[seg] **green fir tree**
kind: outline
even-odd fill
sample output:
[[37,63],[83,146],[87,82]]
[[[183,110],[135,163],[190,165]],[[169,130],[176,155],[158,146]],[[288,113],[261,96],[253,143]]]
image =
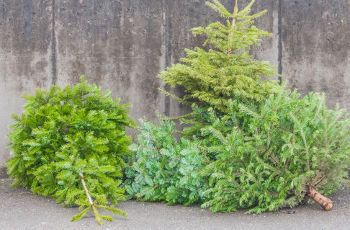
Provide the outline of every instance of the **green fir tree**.
[[[250,108],[238,102],[232,104],[233,109],[222,117],[213,116],[211,124],[202,128],[202,147],[213,159],[211,163],[205,167],[203,175],[209,177],[209,189],[205,191],[206,200],[202,207],[209,207],[213,212],[221,211],[228,212],[243,208],[255,213],[267,211],[274,211],[284,207],[293,207],[299,204],[308,197],[314,198],[315,190],[324,195],[330,195],[347,181],[348,171],[350,164],[350,121],[347,114],[344,110],[332,110],[327,108],[324,96],[315,93],[311,93],[302,98],[299,93],[286,90],[268,98],[264,104],[257,108]],[[316,199],[315,199],[324,209],[328,210],[333,207],[329,198]]]
[[94,214],[97,222],[101,224],[103,219],[111,221],[111,216],[102,215],[98,212],[98,208],[106,209],[116,214],[126,216],[124,212],[111,206],[124,199],[124,190],[121,186],[123,175],[123,170],[126,166],[125,159],[130,155],[129,146],[131,141],[125,132],[125,127],[132,126],[132,122],[128,117],[126,105],[122,105],[117,101],[113,100],[109,93],[103,93],[100,88],[95,85],[90,85],[84,80],[72,87],[68,86],[63,89],[55,86],[48,90],[37,90],[34,96],[26,96],[26,102],[23,114],[14,116],[15,121],[11,128],[10,138],[13,157],[7,162],[8,172],[13,180],[13,185],[27,188],[36,194],[53,197],[57,202],[69,207],[78,205],[82,211],[71,220],[79,220],[91,210]]
[[162,120],[159,125],[142,121],[139,128],[139,132],[136,145],[134,145],[135,159],[130,168],[128,169],[126,174],[129,179],[126,183],[126,189],[129,194],[139,200],[148,201],[164,201],[170,204],[180,204],[189,205],[195,203],[201,203],[203,200],[203,195],[206,188],[206,182],[199,172],[207,162],[206,158],[200,154],[199,142],[182,138],[179,141],[175,136],[175,125],[172,121]]
[[212,23],[205,27],[199,27],[191,29],[194,35],[202,35],[206,37],[203,48],[199,47],[192,49],[186,49],[186,56],[181,59],[181,63],[175,64],[160,74],[160,78],[167,84],[173,87],[181,87],[185,92],[184,96],[179,98],[168,92],[164,92],[168,95],[172,96],[182,103],[190,104],[195,103],[201,107],[211,107],[218,111],[226,112],[230,99],[237,99],[242,102],[251,103],[259,103],[275,91],[278,86],[277,82],[272,80],[266,80],[269,78],[276,75],[274,69],[268,62],[256,60],[251,53],[252,47],[260,44],[262,38],[270,36],[271,34],[258,28],[254,25],[255,20],[266,13],[266,10],[259,12],[255,14],[251,14],[252,6],[255,1],[251,1],[244,9],[239,10],[237,1],[236,1],[233,12],[229,12],[218,0],[214,0],[206,4],[218,13],[223,19],[225,23],[218,21]]

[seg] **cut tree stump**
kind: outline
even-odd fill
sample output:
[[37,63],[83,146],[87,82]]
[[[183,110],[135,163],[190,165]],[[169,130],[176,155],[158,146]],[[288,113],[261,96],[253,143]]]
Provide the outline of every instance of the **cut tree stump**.
[[326,211],[328,211],[332,210],[333,206],[333,202],[328,198],[324,196],[318,192],[317,191],[314,187],[310,186],[309,186],[308,190],[307,195],[311,198],[317,203]]

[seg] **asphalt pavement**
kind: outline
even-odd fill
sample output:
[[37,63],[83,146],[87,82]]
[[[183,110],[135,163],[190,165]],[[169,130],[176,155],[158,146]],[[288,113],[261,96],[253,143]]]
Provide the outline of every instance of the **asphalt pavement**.
[[199,229],[233,229],[237,230],[250,229],[257,230],[261,229],[272,230],[301,230],[305,229],[310,230],[350,230],[350,188],[343,188],[331,197],[334,203],[334,209],[328,212],[324,211],[316,204],[308,204],[291,209],[287,209],[272,213],[266,213],[257,215],[247,214],[243,211],[232,213],[218,213],[214,214],[198,207],[169,206],[161,203],[149,203],[130,201],[121,203],[117,206],[129,213],[127,218],[116,217],[113,222],[108,222],[101,226],[97,225],[91,215],[78,222],[70,222],[71,217],[79,211],[75,208],[65,208],[58,204],[52,199],[33,195],[30,191],[23,189],[14,189],[10,187],[10,181],[7,177],[0,179],[0,230],[60,230],[101,229],[136,230],[143,229],[148,230]]

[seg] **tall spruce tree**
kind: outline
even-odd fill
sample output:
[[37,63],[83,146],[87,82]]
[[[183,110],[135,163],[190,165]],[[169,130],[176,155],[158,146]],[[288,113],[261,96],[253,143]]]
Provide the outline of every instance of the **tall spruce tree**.
[[252,0],[243,10],[238,10],[238,0],[235,3],[233,12],[230,12],[217,0],[205,3],[219,14],[225,23],[218,21],[212,23],[205,27],[199,27],[191,29],[194,35],[204,35],[206,38],[202,48],[186,49],[186,56],[180,60],[181,62],[172,66],[160,74],[160,77],[164,82],[173,87],[182,87],[186,93],[181,99],[168,92],[166,94],[171,95],[183,103],[190,104],[195,103],[203,107],[211,107],[218,111],[226,112],[229,103],[229,99],[237,99],[242,102],[253,103],[260,102],[273,92],[278,85],[275,81],[265,79],[276,75],[274,69],[268,62],[256,60],[251,53],[252,47],[260,44],[262,38],[270,36],[270,33],[260,29],[254,25],[255,20],[266,13],[266,10],[251,15],[252,6],[256,0]]

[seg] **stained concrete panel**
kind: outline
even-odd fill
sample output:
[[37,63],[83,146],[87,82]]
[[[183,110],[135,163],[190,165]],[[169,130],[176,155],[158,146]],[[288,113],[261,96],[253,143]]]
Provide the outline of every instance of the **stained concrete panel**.
[[330,105],[334,105],[338,103],[343,107],[350,109],[350,57],[349,53],[350,45],[350,3],[346,0],[340,0],[336,1],[326,0],[319,1],[311,0],[299,0],[289,1],[283,0],[281,16],[282,24],[282,36],[283,50],[282,54],[283,74],[291,88],[296,88],[304,94],[311,91],[325,92]]
[[32,93],[34,88],[39,87],[46,87],[51,84],[49,70],[51,27],[51,1],[32,1],[24,0],[20,1],[6,0],[1,0],[0,5],[0,99],[0,167],[4,165],[9,155],[8,144],[8,137],[9,125],[11,122],[11,114],[21,112],[24,101],[21,97],[24,93]]
[[162,36],[164,32],[163,17],[163,1],[155,0],[146,1],[136,0],[125,0],[123,1],[57,1],[55,7],[56,11],[55,28],[57,43],[57,68],[58,72],[57,83],[61,85],[77,82],[80,75],[84,74],[92,82],[99,84],[104,88],[112,90],[114,96],[122,97],[123,102],[131,103],[131,114],[134,118],[145,116],[152,118],[160,103],[158,90],[159,82],[155,77],[161,68],[164,68],[162,45]]

